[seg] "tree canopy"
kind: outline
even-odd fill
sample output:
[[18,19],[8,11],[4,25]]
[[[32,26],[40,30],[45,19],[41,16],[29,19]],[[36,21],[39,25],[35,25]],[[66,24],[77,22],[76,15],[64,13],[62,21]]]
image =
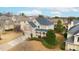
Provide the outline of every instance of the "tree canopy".
[[53,30],[48,30],[48,31],[45,38],[44,37],[43,43],[46,47],[51,48],[55,47],[55,46],[57,43],[56,36]]
[[64,31],[64,27],[61,21],[62,20],[58,20],[58,21],[55,27],[55,31],[59,33],[62,33]]

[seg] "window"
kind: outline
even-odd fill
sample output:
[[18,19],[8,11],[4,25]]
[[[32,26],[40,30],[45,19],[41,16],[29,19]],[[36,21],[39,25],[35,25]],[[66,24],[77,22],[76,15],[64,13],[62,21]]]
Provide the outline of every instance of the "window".
[[78,36],[77,42],[79,42],[79,38]]

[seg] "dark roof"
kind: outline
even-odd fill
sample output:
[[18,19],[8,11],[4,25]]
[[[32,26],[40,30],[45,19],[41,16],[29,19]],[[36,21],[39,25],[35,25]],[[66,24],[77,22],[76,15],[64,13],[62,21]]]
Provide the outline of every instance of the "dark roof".
[[32,27],[36,27],[36,26],[33,22],[29,22],[29,23]]
[[74,25],[79,24],[79,20],[73,20],[74,24]]
[[36,29],[36,31],[45,32],[49,31],[48,30],[44,29]]
[[51,22],[46,18],[44,17],[39,17],[35,19],[42,25],[51,25],[53,23]]
[[68,33],[71,33],[73,35],[79,32],[79,24],[75,26],[74,26],[69,29]]
[[[73,45],[74,41],[74,35],[78,33],[79,33],[79,23],[78,25],[79,21],[79,20],[74,20],[74,22],[75,26],[71,27],[68,32],[68,34],[69,32],[72,36],[67,39],[66,42],[68,43],[72,43]],[[77,25],[76,26],[76,24],[77,24]]]

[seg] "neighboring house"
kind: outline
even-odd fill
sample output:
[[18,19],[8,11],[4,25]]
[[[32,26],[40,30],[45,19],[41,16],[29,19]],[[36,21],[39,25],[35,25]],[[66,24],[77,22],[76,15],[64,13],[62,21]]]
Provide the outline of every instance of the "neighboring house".
[[38,17],[34,19],[31,20],[33,21],[29,21],[30,26],[31,24],[32,30],[32,34],[36,37],[41,37],[45,36],[47,31],[49,30],[47,29],[51,29],[54,30],[54,24],[50,22],[48,18],[42,17]]
[[9,30],[14,28],[13,21],[11,20],[12,18],[12,16],[9,17],[4,15],[2,16],[0,16],[0,21],[2,22],[0,22],[2,26],[3,29],[5,30]]
[[6,20],[4,24],[4,29],[6,30],[10,30],[14,29],[14,25],[12,21],[10,20]]
[[79,24],[79,20],[75,20],[75,19],[68,24],[68,29],[69,29],[74,26],[78,24]]
[[28,22],[30,26],[28,27],[30,32],[29,32],[31,36],[32,33],[33,37],[36,37],[36,33],[35,28],[36,30],[36,26],[32,21],[28,21]]
[[24,16],[15,15],[11,16],[2,15],[1,17],[0,15],[0,27],[4,29],[4,30],[8,30],[13,29],[17,26],[20,25],[21,29],[23,30],[24,23],[25,25],[26,23],[27,18]]
[[0,16],[0,22],[1,20],[0,24],[0,28],[3,28],[1,29],[0,30],[1,31],[5,30],[3,31],[8,30],[9,30],[13,29],[18,26],[20,26],[20,28],[24,33],[25,34],[29,35],[28,36],[29,38],[32,33],[34,37],[41,37],[45,36],[48,30],[50,29],[54,30],[54,25],[50,20],[49,22],[49,18],[43,17],[35,17],[37,16],[34,17],[30,16],[32,17],[27,16],[29,17],[18,15],[14,15],[10,16],[2,15],[4,16]]
[[75,50],[79,51],[79,24],[78,20],[74,20],[76,21],[72,21],[71,25],[68,31],[67,38],[67,40],[65,42],[65,50],[71,50],[75,51]]
[[55,23],[53,24],[57,24],[58,20],[61,20],[63,24],[69,23],[68,22],[68,21],[67,17],[60,17],[56,18],[55,17],[51,18],[51,22],[52,21]]
[[19,15],[15,15],[12,17],[12,21],[13,21],[15,26],[18,26],[19,25],[21,30],[25,32],[27,30],[24,28],[27,28],[27,20],[28,18],[24,16]]
[[40,29],[54,29],[54,26],[52,22],[50,22],[48,18],[42,17],[38,17],[33,21],[36,26],[37,24],[37,28]]

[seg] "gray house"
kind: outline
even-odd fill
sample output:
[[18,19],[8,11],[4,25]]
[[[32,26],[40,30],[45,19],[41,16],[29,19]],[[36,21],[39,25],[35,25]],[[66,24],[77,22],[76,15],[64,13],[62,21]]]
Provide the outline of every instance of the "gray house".
[[[65,43],[66,43],[65,49],[67,50],[71,50],[75,51],[75,50],[79,51],[79,21],[78,20],[74,20],[71,26],[68,31],[67,41],[66,39]],[[72,27],[72,25],[73,25],[73,26]]]
[[40,37],[46,36],[47,31],[50,29],[54,30],[54,24],[51,22],[50,22],[48,18],[42,17],[38,17],[29,22],[29,24],[30,24],[32,28],[32,32],[35,37],[39,37],[42,36]]
[[14,27],[12,19],[12,16],[8,17],[8,16],[3,15],[1,16],[0,17],[0,24],[4,30],[7,30],[15,28]]

